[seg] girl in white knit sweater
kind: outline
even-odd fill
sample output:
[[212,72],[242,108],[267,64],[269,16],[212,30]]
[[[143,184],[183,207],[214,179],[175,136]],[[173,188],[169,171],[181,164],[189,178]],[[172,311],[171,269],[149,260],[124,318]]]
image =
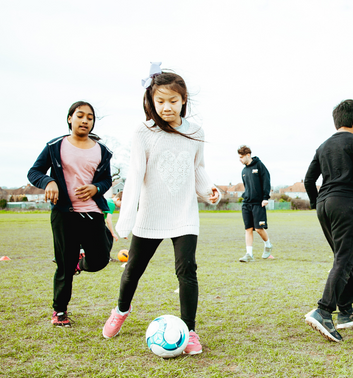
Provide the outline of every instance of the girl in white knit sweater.
[[144,97],[144,109],[146,116],[146,122],[140,125],[134,133],[131,152],[131,159],[128,177],[124,189],[124,196],[116,229],[120,236],[126,238],[132,230],[133,235],[129,252],[129,259],[121,279],[118,306],[113,310],[103,329],[103,337],[112,338],[118,334],[124,321],[131,311],[131,302],[139,280],[160,243],[166,238],[171,238],[174,246],[176,276],[179,282],[179,293],[181,312],[181,318],[189,328],[189,343],[183,353],[197,354],[203,351],[195,330],[195,321],[198,297],[197,267],[195,257],[199,223],[197,195],[213,204],[219,203],[220,194],[206,173],[204,166],[204,134],[201,128],[185,119],[188,96],[186,85],[183,79],[175,73],[161,71],[159,63],[152,63],[149,79],[143,80],[143,85],[146,89]]

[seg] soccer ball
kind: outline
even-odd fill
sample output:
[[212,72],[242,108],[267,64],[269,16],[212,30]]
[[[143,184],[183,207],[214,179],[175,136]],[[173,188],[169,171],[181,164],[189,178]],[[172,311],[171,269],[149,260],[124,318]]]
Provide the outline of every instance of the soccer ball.
[[156,355],[163,358],[172,358],[181,354],[187,346],[189,339],[189,331],[184,321],[177,317],[172,315],[163,315],[153,320],[150,324],[146,332],[146,341],[149,348]]
[[129,251],[125,249],[123,249],[119,251],[117,256],[120,261],[123,262],[127,262],[128,260],[129,255]]

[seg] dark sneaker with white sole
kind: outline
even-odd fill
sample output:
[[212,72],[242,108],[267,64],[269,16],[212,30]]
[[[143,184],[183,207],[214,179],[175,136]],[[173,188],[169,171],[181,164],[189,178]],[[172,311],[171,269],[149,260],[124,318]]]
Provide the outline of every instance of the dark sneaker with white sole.
[[51,323],[55,326],[71,327],[72,320],[68,317],[68,315],[67,311],[63,312],[55,312],[54,310],[52,317]]
[[330,312],[320,309],[315,309],[305,315],[305,322],[309,325],[315,330],[319,332],[323,337],[330,341],[339,342],[343,340],[342,336],[338,333],[334,326],[332,319],[332,315]]
[[337,329],[353,329],[353,308],[350,309],[345,311],[341,311],[338,313],[337,320]]

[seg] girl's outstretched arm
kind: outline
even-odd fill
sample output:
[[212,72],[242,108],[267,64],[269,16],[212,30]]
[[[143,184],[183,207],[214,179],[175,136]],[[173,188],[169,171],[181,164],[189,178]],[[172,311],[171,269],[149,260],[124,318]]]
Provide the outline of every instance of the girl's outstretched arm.
[[[218,204],[222,196],[218,189],[211,180],[208,175],[205,169],[204,156],[204,142],[199,142],[199,148],[196,155],[195,164],[195,187],[197,195],[205,201],[209,203],[214,205]],[[203,132],[200,139],[204,140]]]
[[107,214],[106,222],[107,226],[110,231],[112,236],[115,240],[116,241],[118,241],[118,236],[115,234],[112,222],[112,216],[114,216],[110,213]]

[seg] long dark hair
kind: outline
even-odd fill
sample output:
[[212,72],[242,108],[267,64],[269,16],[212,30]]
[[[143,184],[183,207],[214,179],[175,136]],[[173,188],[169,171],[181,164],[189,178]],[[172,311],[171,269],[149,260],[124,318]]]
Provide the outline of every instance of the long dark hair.
[[151,85],[146,90],[143,99],[143,106],[146,117],[146,121],[152,120],[154,121],[154,125],[148,128],[152,129],[158,126],[162,130],[168,133],[173,133],[181,135],[191,140],[202,141],[192,137],[193,134],[185,134],[180,132],[171,126],[158,115],[155,108],[153,98],[156,91],[161,86],[167,87],[167,89],[174,91],[180,94],[184,103],[180,112],[180,116],[184,118],[187,113],[187,109],[189,102],[189,96],[185,82],[181,76],[172,72],[164,71],[161,74],[155,75],[152,79]]
[[72,116],[76,110],[78,108],[86,105],[90,107],[92,111],[93,115],[93,125],[91,130],[89,134],[89,137],[95,140],[100,140],[101,138],[97,135],[93,133],[92,132],[93,129],[95,125],[96,117],[95,111],[93,107],[90,103],[83,101],[77,101],[70,106],[67,116],[67,121],[70,132],[72,130],[71,125],[68,120],[69,116],[73,117]]

